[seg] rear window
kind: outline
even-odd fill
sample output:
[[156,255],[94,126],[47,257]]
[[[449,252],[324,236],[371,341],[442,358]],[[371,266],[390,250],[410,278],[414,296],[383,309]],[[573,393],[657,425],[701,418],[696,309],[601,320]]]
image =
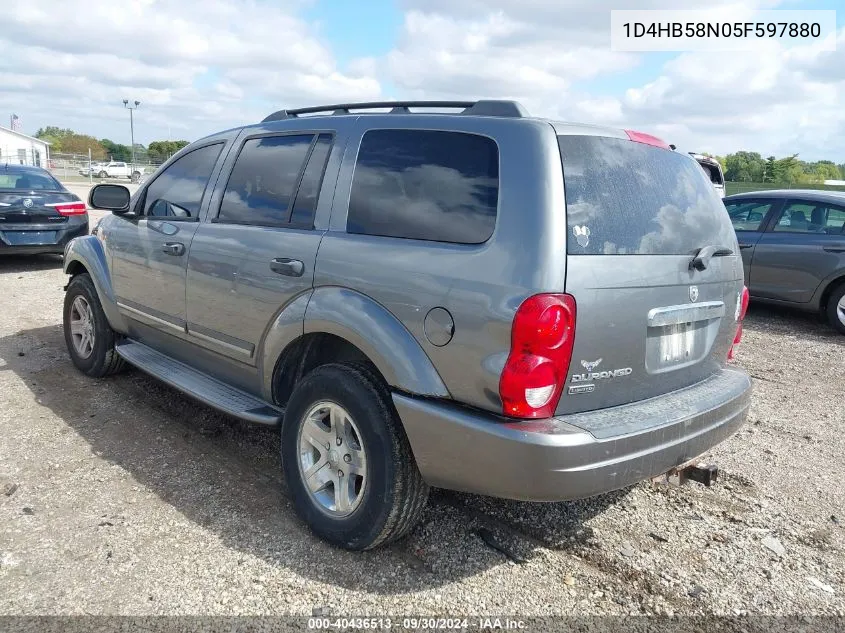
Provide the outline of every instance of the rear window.
[[43,190],[60,191],[63,189],[59,182],[47,174],[28,172],[17,172],[10,170],[0,170],[0,189],[15,190]]
[[724,181],[720,166],[710,163],[700,162],[699,163],[707,176],[714,185],[723,185]]
[[689,255],[706,245],[731,246],[736,238],[725,208],[718,194],[696,161],[682,154],[629,140],[592,136],[558,136],[564,175],[568,228],[567,250],[569,254],[648,255]]
[[492,235],[496,221],[499,179],[497,145],[492,139],[474,134],[444,131],[391,129],[367,131],[363,137],[354,172],[346,231],[352,233],[444,242],[475,244],[484,242]]

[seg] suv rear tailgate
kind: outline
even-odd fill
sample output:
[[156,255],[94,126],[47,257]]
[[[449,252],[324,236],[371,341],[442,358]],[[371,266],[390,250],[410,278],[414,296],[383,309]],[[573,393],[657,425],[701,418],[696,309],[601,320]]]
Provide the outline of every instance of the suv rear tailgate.
[[[724,206],[703,171],[692,158],[662,148],[625,139],[591,136],[561,135],[559,139],[564,175],[568,222],[566,292],[574,296],[577,304],[576,334],[569,372],[556,414],[566,414],[631,403],[687,387],[723,370],[736,329],[743,274],[736,238]],[[705,261],[703,271],[690,266],[698,251],[709,245],[718,253]]]

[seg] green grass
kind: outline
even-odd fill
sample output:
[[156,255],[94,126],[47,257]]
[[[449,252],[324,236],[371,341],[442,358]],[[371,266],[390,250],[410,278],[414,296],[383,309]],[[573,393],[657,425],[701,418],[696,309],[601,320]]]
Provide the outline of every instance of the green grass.
[[742,182],[726,182],[726,195],[764,190],[781,189],[809,189],[822,190],[841,191],[845,192],[845,187],[834,186],[830,186],[819,184],[793,184],[791,185],[782,183]]

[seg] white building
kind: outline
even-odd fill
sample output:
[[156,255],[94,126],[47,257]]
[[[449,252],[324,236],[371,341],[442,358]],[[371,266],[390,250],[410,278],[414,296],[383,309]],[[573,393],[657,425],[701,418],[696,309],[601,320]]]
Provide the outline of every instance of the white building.
[[47,168],[49,159],[49,143],[14,130],[0,126],[0,164],[7,163],[39,166]]

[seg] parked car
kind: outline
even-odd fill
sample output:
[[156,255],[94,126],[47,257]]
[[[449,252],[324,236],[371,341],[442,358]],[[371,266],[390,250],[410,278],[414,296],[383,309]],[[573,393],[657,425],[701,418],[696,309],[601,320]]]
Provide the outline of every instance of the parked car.
[[75,195],[71,193],[46,170],[38,167],[4,164],[0,168],[0,255],[15,254],[62,253],[66,245],[71,239],[88,233],[88,215],[86,205]]
[[100,178],[118,178],[127,177],[133,182],[138,182],[144,171],[144,167],[135,166],[122,162],[111,161],[113,162],[106,163],[99,165],[99,169],[94,174]]
[[724,202],[737,234],[742,253],[746,284],[754,301],[779,304],[822,314],[840,332],[845,334],[845,202],[845,193],[815,190],[774,190],[739,194],[727,197]]
[[[586,497],[627,486],[686,464],[735,432],[748,412],[751,384],[745,373],[726,364],[739,338],[746,303],[736,237],[722,203],[695,160],[647,134],[531,118],[515,101],[335,105],[276,112],[262,122],[210,136],[183,148],[132,196],[123,185],[97,185],[89,195],[92,207],[111,210],[95,235],[73,241],[66,255],[65,339],[75,367],[95,378],[117,371],[126,361],[210,405],[245,420],[281,426],[283,468],[295,508],[317,534],[350,550],[374,547],[405,535],[421,515],[430,486],[516,499],[548,501]],[[447,106],[453,113],[410,112],[408,107]],[[350,114],[387,106],[391,113]]]
[[723,199],[725,196],[725,181],[723,171],[720,163],[714,158],[704,155],[691,152],[690,153],[702,167],[710,180],[713,186]]
[[106,163],[93,161],[89,164],[85,165],[78,170],[79,174],[87,177],[90,175],[98,175],[102,167],[108,163]]

